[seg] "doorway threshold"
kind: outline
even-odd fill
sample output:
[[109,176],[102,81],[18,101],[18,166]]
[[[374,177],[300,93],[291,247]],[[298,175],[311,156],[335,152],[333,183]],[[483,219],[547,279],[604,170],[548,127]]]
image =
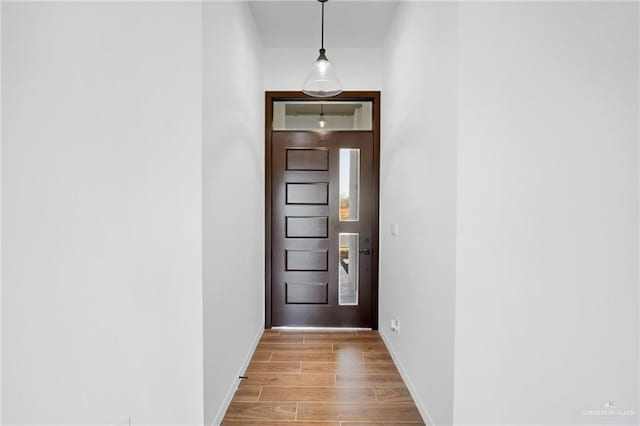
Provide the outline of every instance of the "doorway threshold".
[[371,328],[347,327],[316,327],[294,326],[276,326],[272,327],[273,330],[294,331],[333,331],[337,332],[344,331],[370,331],[373,329]]

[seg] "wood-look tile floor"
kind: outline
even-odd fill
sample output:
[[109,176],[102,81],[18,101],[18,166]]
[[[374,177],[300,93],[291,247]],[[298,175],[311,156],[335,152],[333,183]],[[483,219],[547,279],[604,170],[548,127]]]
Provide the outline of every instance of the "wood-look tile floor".
[[343,426],[425,424],[422,419],[378,332],[374,331],[342,332],[282,331],[266,330],[259,343],[242,381],[228,409],[222,425],[249,425],[274,426],[278,425]]

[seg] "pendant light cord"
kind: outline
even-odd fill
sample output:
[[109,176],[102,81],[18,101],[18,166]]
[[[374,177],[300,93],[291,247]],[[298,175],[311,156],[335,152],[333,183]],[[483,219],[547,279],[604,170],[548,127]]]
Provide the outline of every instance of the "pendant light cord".
[[321,29],[321,49],[324,49],[324,10],[325,2],[321,2],[322,6],[322,10]]

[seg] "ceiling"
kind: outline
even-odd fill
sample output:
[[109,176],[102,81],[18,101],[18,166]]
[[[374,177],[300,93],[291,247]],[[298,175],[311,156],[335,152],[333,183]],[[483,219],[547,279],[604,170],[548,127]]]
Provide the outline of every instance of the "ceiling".
[[[325,3],[325,45],[326,49],[337,48],[377,48],[382,47],[397,5],[396,1],[360,1],[334,0]],[[279,1],[255,0],[249,2],[264,46],[268,48],[320,48],[320,33],[321,7],[319,2],[314,0],[294,1]]]

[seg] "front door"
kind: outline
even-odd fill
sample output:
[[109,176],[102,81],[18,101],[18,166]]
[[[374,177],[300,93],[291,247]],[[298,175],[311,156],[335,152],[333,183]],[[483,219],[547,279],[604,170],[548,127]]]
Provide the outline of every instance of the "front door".
[[372,256],[374,232],[375,194],[374,135],[373,131],[273,131],[271,140],[271,326],[292,326],[375,327],[372,314],[373,268]]

